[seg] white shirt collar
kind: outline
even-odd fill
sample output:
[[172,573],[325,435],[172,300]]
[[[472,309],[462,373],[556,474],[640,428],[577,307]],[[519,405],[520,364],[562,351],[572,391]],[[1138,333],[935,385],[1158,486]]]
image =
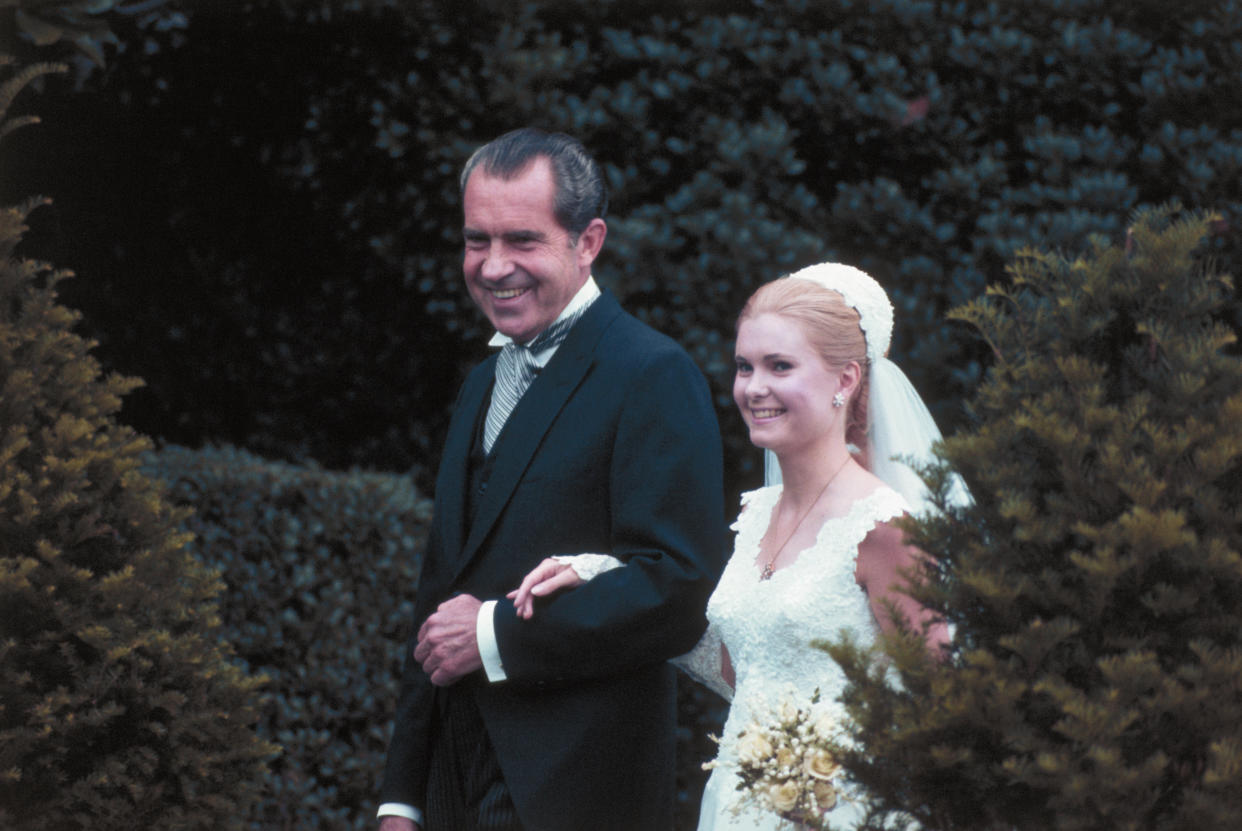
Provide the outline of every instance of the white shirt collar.
[[[589,305],[600,296],[601,291],[591,275],[587,279],[567,305],[553,322],[559,321],[573,314]],[[532,356],[537,364],[541,367],[547,363],[555,352],[557,347],[553,347],[537,353]],[[489,346],[502,347],[513,342],[512,338],[497,331],[489,341]]]

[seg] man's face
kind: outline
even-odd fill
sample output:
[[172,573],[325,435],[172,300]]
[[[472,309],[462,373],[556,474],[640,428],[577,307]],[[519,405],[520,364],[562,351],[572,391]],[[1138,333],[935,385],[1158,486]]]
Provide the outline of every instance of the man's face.
[[471,297],[499,332],[522,344],[532,340],[556,319],[590,275],[590,266],[602,245],[606,227],[601,219],[594,220],[572,246],[569,232],[558,223],[553,212],[555,184],[550,164],[546,158],[538,158],[516,177],[505,181],[477,168],[470,176],[464,192],[464,278]]

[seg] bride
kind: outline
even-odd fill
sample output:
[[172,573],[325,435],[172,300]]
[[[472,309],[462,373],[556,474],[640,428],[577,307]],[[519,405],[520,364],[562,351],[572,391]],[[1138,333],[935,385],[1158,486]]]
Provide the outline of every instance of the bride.
[[[894,456],[926,462],[939,431],[903,374],[885,357],[891,338],[893,311],[886,294],[872,278],[854,267],[830,263],[812,266],[762,286],[747,302],[738,320],[734,396],[754,444],[765,449],[769,485],[743,495],[734,552],[707,606],[709,630],[693,653],[679,660],[684,669],[732,701],[716,761],[701,803],[699,829],[790,829],[797,825],[780,815],[737,804],[736,744],[739,733],[758,716],[750,711],[757,702],[773,703],[791,691],[808,702],[818,689],[822,701],[842,718],[838,700],[846,681],[828,654],[811,646],[812,639],[834,637],[845,629],[864,645],[895,628],[892,609],[935,650],[948,640],[946,626],[901,590],[906,574],[918,568],[925,555],[905,543],[893,519],[926,510],[927,496],[922,480]],[[532,616],[534,598],[576,585],[621,562],[606,555],[582,555],[544,560],[511,595],[521,617]],[[825,817],[833,827],[852,827],[863,818],[862,808],[849,789]]]

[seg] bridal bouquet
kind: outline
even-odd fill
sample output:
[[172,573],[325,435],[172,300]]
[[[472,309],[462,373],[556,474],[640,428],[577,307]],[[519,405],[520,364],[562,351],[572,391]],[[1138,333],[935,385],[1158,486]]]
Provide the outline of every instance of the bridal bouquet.
[[736,813],[749,804],[813,828],[823,828],[823,815],[834,807],[842,795],[837,783],[842,730],[837,719],[827,709],[816,707],[820,696],[817,690],[808,707],[798,707],[790,694],[774,709],[768,707],[766,701],[756,701],[750,712],[754,714],[768,713],[766,718],[753,720],[738,736],[734,749],[735,758],[723,761],[719,758],[704,765],[705,770],[722,766],[734,769],[740,780],[738,788],[743,793],[734,809]]

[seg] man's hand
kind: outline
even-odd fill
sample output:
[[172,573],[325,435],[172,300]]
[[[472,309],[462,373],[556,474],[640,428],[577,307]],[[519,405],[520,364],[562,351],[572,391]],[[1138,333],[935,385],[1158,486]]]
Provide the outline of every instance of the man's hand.
[[442,603],[420,628],[414,656],[436,686],[448,686],[483,666],[478,647],[476,632],[477,619],[481,601],[471,595],[458,595]]
[[378,831],[421,831],[420,826],[409,819],[403,817],[393,816],[386,816],[381,819]]

